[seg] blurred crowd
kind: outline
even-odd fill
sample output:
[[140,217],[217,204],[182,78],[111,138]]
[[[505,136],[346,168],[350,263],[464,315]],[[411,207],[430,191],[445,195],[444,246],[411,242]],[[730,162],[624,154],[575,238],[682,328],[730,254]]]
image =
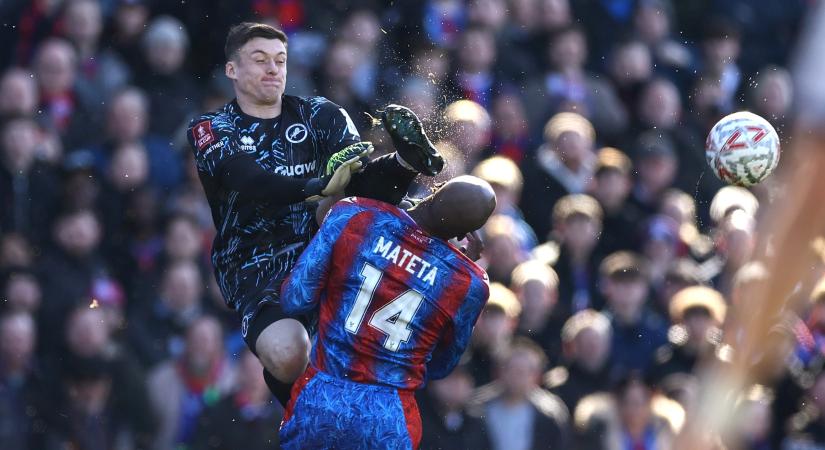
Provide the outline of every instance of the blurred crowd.
[[[697,396],[696,368],[708,359],[725,359],[722,330],[730,323],[728,308],[745,303],[767,274],[752,261],[760,206],[782,198],[781,188],[768,182],[750,191],[722,185],[707,169],[702,143],[711,125],[725,114],[746,108],[770,120],[787,144],[793,120],[793,85],[786,66],[812,0],[396,0],[392,2],[327,0],[162,1],[158,0],[5,0],[0,3],[0,381],[0,449],[276,449],[281,408],[269,395],[257,360],[242,343],[238,318],[223,305],[208,258],[214,227],[183,132],[190,118],[232,100],[232,87],[223,75],[223,44],[229,25],[249,19],[280,26],[289,36],[287,94],[325,96],[348,110],[364,138],[391,152],[389,139],[368,117],[389,101],[408,105],[423,118],[429,134],[449,161],[445,174],[417,185],[416,196],[448,177],[469,173],[491,182],[498,196],[498,208],[483,230],[486,248],[481,262],[491,275],[491,294],[460,367],[419,393],[426,449],[493,449],[666,450]],[[753,386],[738,405],[747,450],[825,449],[825,287],[825,241],[810,247],[821,262],[805,274],[796,295],[809,301],[805,311],[786,320],[794,338],[783,366],[775,368],[777,383]]]

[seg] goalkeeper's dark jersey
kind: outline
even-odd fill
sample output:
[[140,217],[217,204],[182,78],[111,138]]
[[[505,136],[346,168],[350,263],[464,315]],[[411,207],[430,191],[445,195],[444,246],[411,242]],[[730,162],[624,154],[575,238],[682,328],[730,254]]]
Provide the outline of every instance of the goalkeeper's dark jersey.
[[191,122],[186,134],[195,156],[199,176],[208,199],[217,233],[213,242],[212,257],[217,280],[226,304],[236,310],[244,302],[258,302],[268,295],[277,295],[281,280],[287,276],[301,252],[317,228],[314,218],[315,205],[303,202],[284,206],[284,202],[245,198],[222,184],[222,167],[229,161],[243,154],[252,155],[258,165],[270,173],[299,178],[319,177],[329,156],[344,147],[360,140],[358,132],[346,112],[337,105],[322,97],[299,97],[284,95],[281,116],[271,119],[255,118],[242,112],[234,100],[218,111],[201,115]]

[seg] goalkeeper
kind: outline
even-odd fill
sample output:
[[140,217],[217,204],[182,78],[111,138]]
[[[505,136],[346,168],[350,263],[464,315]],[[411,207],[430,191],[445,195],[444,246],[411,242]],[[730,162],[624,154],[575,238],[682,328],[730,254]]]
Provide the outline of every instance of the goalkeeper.
[[443,160],[427,138],[417,117],[407,108],[390,104],[381,115],[381,121],[392,138],[397,152],[369,161],[372,144],[361,141],[354,124],[343,109],[322,97],[298,97],[283,94],[286,80],[287,38],[281,31],[265,24],[243,23],[233,27],[227,36],[225,74],[232,80],[236,98],[217,111],[201,115],[191,122],[187,135],[194,154],[200,179],[209,202],[217,233],[213,242],[212,259],[216,278],[226,304],[239,313],[244,340],[262,362],[267,383],[280,402],[286,404],[292,382],[305,370],[310,344],[307,328],[310,321],[288,318],[282,311],[279,300],[280,287],[317,228],[315,213],[318,199],[342,194],[368,197],[394,204],[400,202],[416,174],[436,175],[443,167]]

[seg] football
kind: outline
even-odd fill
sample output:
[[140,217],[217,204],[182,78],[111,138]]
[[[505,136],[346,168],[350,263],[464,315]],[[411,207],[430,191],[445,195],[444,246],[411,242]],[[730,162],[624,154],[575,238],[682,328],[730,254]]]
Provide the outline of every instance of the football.
[[779,137],[773,126],[761,116],[745,111],[740,111],[726,116],[717,122],[708,134],[705,147],[707,161],[715,175],[726,183],[742,186],[752,186],[761,182],[772,173],[778,164],[780,153]]

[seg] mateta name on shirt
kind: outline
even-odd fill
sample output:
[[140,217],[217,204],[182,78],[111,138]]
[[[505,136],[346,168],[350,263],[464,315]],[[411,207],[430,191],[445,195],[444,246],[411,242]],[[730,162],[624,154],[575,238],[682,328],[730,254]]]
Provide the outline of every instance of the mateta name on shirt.
[[380,235],[373,248],[373,253],[378,254],[394,264],[432,286],[436,278],[438,270],[435,265],[414,254],[397,243]]

